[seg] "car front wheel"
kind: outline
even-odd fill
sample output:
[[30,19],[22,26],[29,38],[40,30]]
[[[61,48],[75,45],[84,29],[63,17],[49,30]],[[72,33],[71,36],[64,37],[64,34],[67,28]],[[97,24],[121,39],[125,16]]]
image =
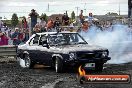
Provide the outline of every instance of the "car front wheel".
[[24,59],[26,68],[33,68],[34,66],[34,64],[31,60],[28,54],[26,54]]
[[57,73],[61,73],[63,70],[63,64],[61,59],[57,57],[55,60],[55,70]]
[[25,53],[24,58],[22,58],[18,57],[18,59],[19,65],[23,68],[33,68],[35,64],[32,62],[28,54],[26,54]]

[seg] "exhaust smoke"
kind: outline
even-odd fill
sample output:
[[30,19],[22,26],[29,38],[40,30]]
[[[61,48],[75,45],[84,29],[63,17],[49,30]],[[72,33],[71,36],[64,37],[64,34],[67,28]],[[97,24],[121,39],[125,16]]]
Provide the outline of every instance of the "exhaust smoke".
[[89,44],[98,45],[106,48],[109,49],[111,60],[106,63],[115,64],[127,63],[132,61],[131,56],[132,58],[132,48],[131,44],[132,46],[131,31],[130,33],[131,29],[126,25],[119,24],[115,24],[108,28],[105,28],[104,31],[101,31],[98,27],[94,26],[89,28],[87,32],[85,32],[81,31],[80,34],[81,35],[84,37]]

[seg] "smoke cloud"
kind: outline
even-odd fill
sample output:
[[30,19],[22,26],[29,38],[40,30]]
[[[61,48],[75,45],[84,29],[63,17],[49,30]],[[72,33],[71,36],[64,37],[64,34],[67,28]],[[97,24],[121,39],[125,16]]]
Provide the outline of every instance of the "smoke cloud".
[[114,64],[118,64],[125,63],[132,61],[131,56],[132,58],[132,42],[131,35],[132,37],[130,30],[131,30],[127,25],[115,24],[108,28],[105,28],[104,31],[102,31],[97,27],[96,26],[90,27],[88,31],[86,32],[81,31],[80,33],[86,40],[89,44],[98,45],[106,48],[109,49],[111,60],[106,63]]

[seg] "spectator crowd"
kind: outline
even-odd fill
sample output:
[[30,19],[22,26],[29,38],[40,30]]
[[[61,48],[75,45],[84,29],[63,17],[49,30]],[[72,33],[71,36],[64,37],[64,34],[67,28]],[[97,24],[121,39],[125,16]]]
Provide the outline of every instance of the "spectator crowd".
[[[64,31],[65,29],[71,31],[73,31],[75,25],[79,26],[77,25],[82,25],[76,29],[76,31],[80,31],[80,30],[85,32],[89,31],[88,30],[91,26],[95,26],[100,30],[102,31],[107,29],[112,26],[112,23],[108,22],[109,21],[105,22],[99,22],[94,18],[92,13],[89,13],[87,17],[85,16],[83,16],[83,10],[80,11],[80,15],[78,17],[79,20],[75,22],[71,22],[69,17],[67,13],[67,10],[63,15],[61,20],[59,17],[55,17],[57,18],[55,20],[51,18],[47,19],[49,20],[47,21],[42,17],[40,17],[40,22],[37,22],[37,18],[38,14],[34,9],[32,9],[30,14],[29,15],[31,19],[31,24],[30,26],[32,27],[29,27],[28,23],[25,17],[24,16],[21,22],[21,26],[19,27],[13,28],[15,29],[7,27],[6,23],[2,23],[4,22],[0,21],[0,46],[3,45],[18,45],[24,43],[29,39],[30,35],[31,34],[45,32],[55,32]],[[78,21],[78,24],[77,23]]]
[[13,28],[7,27],[6,23],[1,22],[0,31],[0,46],[3,45],[18,45],[18,44],[26,42],[29,38],[29,31],[27,22],[25,16],[22,21],[22,24],[20,28],[16,27],[15,29]]

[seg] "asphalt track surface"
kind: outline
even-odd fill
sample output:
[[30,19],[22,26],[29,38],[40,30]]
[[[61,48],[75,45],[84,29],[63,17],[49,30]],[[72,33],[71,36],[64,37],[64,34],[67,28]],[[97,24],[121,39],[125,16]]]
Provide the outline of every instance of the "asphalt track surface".
[[[119,84],[88,84],[90,83],[83,84],[79,84],[78,80],[77,79],[77,71],[69,68],[63,73],[57,73],[51,68],[46,66],[40,65],[35,65],[35,68],[33,69],[25,69],[20,67],[16,61],[3,61],[9,58],[6,58],[2,61],[0,63],[0,88],[132,88],[132,82],[131,82],[127,84],[117,83]],[[92,71],[87,71],[87,74],[130,74],[132,77],[132,62],[128,62],[130,63],[120,64],[108,64],[104,65],[104,69],[103,72],[100,73]]]

